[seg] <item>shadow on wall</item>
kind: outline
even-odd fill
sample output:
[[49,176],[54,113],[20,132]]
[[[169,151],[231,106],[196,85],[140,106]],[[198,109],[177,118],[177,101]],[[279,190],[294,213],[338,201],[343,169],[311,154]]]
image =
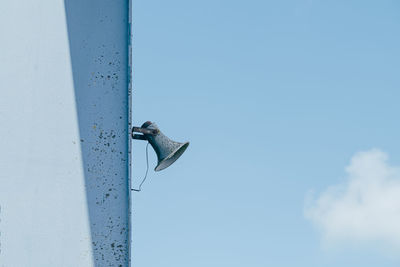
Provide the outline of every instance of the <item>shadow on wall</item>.
[[81,149],[85,178],[87,205],[89,210],[89,214],[93,253],[95,266],[129,266],[129,226],[128,211],[129,207],[128,186],[128,88],[127,82],[128,66],[127,62],[128,56],[128,0],[115,1],[103,0],[65,0],[65,7],[68,30],[70,51],[74,83],[76,104],[81,142]]

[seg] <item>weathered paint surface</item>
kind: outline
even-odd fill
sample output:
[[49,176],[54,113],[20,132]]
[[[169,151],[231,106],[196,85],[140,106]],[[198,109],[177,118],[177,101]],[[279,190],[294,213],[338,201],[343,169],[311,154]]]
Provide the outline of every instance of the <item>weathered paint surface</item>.
[[1,127],[0,180],[0,266],[129,266],[129,211],[128,100],[128,1],[84,0],[62,0],[22,1],[4,0],[0,12],[0,31],[2,35],[0,46],[0,123]]

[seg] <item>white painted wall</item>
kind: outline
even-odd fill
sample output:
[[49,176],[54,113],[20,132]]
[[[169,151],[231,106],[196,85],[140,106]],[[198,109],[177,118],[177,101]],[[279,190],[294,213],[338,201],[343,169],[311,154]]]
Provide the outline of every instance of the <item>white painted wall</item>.
[[43,0],[39,1],[23,0],[2,0],[0,10],[0,177],[0,266],[15,267],[42,266],[129,266],[129,248],[128,213],[129,207],[128,172],[128,156],[127,29],[128,1],[84,0]]

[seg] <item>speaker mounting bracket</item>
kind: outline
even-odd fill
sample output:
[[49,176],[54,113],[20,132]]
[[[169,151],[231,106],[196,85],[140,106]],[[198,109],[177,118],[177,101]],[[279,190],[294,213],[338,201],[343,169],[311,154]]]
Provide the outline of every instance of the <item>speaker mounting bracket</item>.
[[[147,139],[145,135],[152,135],[154,136],[158,134],[159,132],[159,130],[157,129],[151,129],[140,127],[133,127],[131,133],[132,138],[138,140],[147,140]],[[133,134],[135,133],[143,133],[141,134]]]

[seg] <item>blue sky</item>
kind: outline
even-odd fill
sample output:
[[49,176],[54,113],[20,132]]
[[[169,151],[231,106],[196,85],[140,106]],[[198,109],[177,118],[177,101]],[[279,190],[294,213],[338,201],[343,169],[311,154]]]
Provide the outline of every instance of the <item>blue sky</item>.
[[[400,44],[400,4],[395,1],[230,1],[224,0],[184,1],[180,0],[133,1],[134,68],[133,118],[136,126],[147,120],[155,121],[165,134],[178,141],[191,141],[189,149],[173,166],[159,173],[151,171],[142,191],[133,195],[133,266],[160,267],[285,266],[399,266],[399,240],[395,227],[381,224],[384,220],[400,223],[397,209],[377,214],[385,204],[375,209],[368,203],[400,203],[395,193],[385,194],[393,188],[397,191],[400,178],[396,169],[400,164],[399,124]],[[145,143],[136,141],[134,145],[133,173],[136,186],[145,172]],[[360,192],[367,200],[355,203],[353,192]],[[156,156],[150,152],[150,167],[156,166]],[[339,193],[332,193],[330,188],[340,184]],[[374,217],[383,218],[370,224],[363,223]],[[311,193],[311,204],[306,204]]]

